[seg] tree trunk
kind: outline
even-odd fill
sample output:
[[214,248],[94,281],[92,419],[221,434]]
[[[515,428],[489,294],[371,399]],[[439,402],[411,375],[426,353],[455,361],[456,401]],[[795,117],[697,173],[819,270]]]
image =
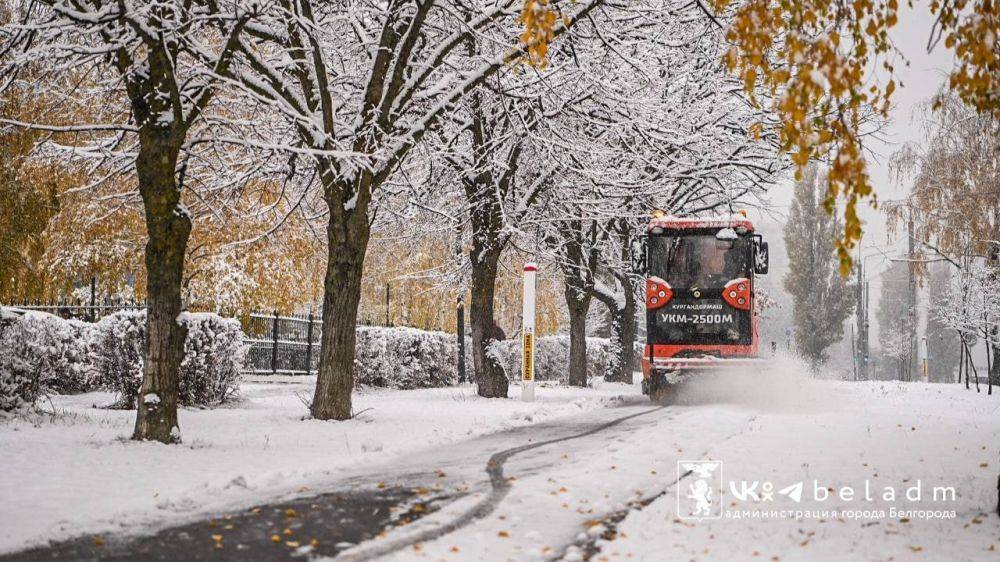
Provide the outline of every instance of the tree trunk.
[[181,288],[186,247],[191,229],[191,220],[181,204],[175,173],[180,144],[174,142],[168,130],[140,132],[140,149],[136,162],[138,180],[145,211],[148,239],[145,250],[148,302],[143,381],[137,399],[137,415],[133,440],[154,440],[166,443],[178,442],[177,401],[180,365],[182,360],[186,329],[178,323],[178,317],[182,310]]
[[[587,383],[587,356],[586,323],[594,287],[593,271],[597,265],[598,255],[595,248],[596,234],[595,224],[589,224],[589,232],[584,232],[582,221],[567,221],[558,228],[561,234],[559,240],[555,242],[561,247],[560,256],[560,267],[564,284],[564,294],[570,321],[569,369],[568,380],[571,386],[585,387]],[[585,242],[589,237],[589,245],[585,247]]]
[[368,197],[358,195],[353,209],[344,209],[344,200],[350,200],[351,194],[369,192],[363,181],[359,187],[351,182],[327,189],[327,199],[330,210],[330,220],[328,226],[328,262],[324,282],[323,323],[317,383],[311,410],[313,418],[325,420],[346,420],[352,418],[352,395],[354,384],[354,361],[356,350],[357,313],[359,308],[364,261],[370,234],[370,226],[367,215]]
[[1000,385],[1000,346],[994,345],[992,347],[992,361],[989,366],[988,376],[988,380],[991,388]]
[[494,320],[495,285],[502,246],[496,244],[485,249],[474,243],[471,259],[472,263],[470,317],[472,333],[473,359],[478,395],[489,398],[507,398],[509,381],[499,360],[489,352],[490,345],[495,341],[504,341],[507,337]]
[[586,319],[589,308],[589,297],[579,298],[575,290],[567,286],[565,291],[570,323],[569,370],[569,386],[587,387],[587,352],[586,329]]
[[624,291],[624,302],[622,307],[609,295],[595,294],[602,303],[606,305],[611,316],[611,332],[612,354],[605,372],[605,381],[632,383],[632,373],[637,365],[634,347],[637,331],[637,326],[635,318],[636,306],[633,283],[626,275],[619,279]]
[[612,323],[612,336],[615,355],[612,360],[605,375],[606,381],[631,383],[633,372],[636,366],[636,360],[634,346],[637,328],[635,318],[635,300],[628,290],[625,299],[625,307],[620,309],[616,307],[611,310],[613,318]]

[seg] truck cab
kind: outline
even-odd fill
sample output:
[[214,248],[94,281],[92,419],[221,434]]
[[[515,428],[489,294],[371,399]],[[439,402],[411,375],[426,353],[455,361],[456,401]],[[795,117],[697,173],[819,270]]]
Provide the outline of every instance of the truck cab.
[[643,355],[643,392],[656,399],[674,382],[688,375],[712,369],[753,364],[759,361],[758,312],[755,303],[755,276],[768,273],[768,246],[755,231],[753,223],[743,213],[707,218],[654,216],[648,225],[646,251],[646,342]]

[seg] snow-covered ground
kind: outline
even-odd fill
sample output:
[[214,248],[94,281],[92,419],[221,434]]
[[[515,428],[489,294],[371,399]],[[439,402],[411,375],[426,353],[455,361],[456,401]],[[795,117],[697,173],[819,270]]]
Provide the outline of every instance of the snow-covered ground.
[[[692,506],[696,474],[684,479],[653,503],[627,516],[618,529],[620,536],[599,546],[608,560],[1000,560],[1000,519],[996,514],[1000,457],[1000,395],[986,396],[956,385],[887,382],[795,384],[788,393],[755,393],[749,376],[736,383],[721,379],[689,390],[693,409],[716,408],[711,404],[721,399],[738,405],[750,414],[738,436],[710,445],[708,459],[722,461],[723,496],[710,511],[721,519],[688,520],[677,516]],[[755,496],[736,497],[757,480]],[[802,490],[796,502],[795,485],[802,482]]]
[[[988,396],[953,385],[888,382],[846,382],[809,379],[780,368],[775,372],[702,379],[687,386],[674,406],[633,418],[610,430],[545,447],[509,459],[504,475],[515,479],[508,495],[490,515],[443,537],[394,553],[392,560],[578,560],[589,553],[592,560],[766,560],[997,560],[1000,547],[1000,519],[996,514],[1000,448],[1000,395]],[[712,519],[689,519],[697,474],[677,478],[689,470],[681,461],[722,460],[722,482],[711,481],[710,486],[723,488],[709,496]],[[798,501],[778,492],[799,482],[803,484]],[[738,499],[729,486],[741,492],[744,480],[757,495]],[[637,403],[617,410],[619,416],[649,409]],[[955,496],[933,498],[935,487],[954,488]],[[905,496],[920,481],[920,500]],[[882,499],[888,487],[898,494],[893,502]],[[617,512],[625,517],[616,523],[608,515]],[[437,514],[418,523],[428,527]]]
[[634,386],[604,383],[597,389],[539,388],[539,401],[529,405],[516,400],[488,400],[477,397],[472,386],[410,391],[365,390],[355,394],[356,419],[344,423],[302,419],[308,412],[303,400],[310,400],[316,377],[294,377],[280,383],[246,382],[241,387],[242,400],[236,406],[211,410],[184,409],[180,412],[183,446],[130,442],[135,412],[103,409],[114,400],[107,392],[51,398],[58,415],[0,422],[0,553],[86,533],[133,532],[219,510],[310,492],[346,474],[405,454],[487,433],[615,405],[621,393],[634,394]]
[[[1000,547],[1000,520],[995,513],[1000,462],[1000,393],[988,396],[953,385],[888,382],[854,383],[806,378],[800,366],[784,359],[768,371],[697,379],[684,387],[673,406],[653,409],[633,385],[603,385],[596,389],[543,388],[536,404],[478,399],[469,387],[418,391],[367,391],[357,396],[358,419],[343,424],[301,420],[306,411],[296,394],[308,395],[311,383],[244,385],[244,403],[231,409],[182,411],[183,447],[128,442],[133,414],[92,408],[111,399],[97,394],[56,399],[61,415],[35,425],[22,421],[0,424],[0,491],[5,503],[0,515],[2,550],[86,532],[140,531],[219,510],[320,491],[337,481],[366,486],[380,482],[415,487],[434,483],[455,492],[440,510],[341,554],[337,560],[364,560],[394,544],[389,560],[575,560],[592,553],[592,560],[994,560]],[[484,471],[489,458],[508,450],[502,475],[511,488],[500,495]],[[722,470],[702,478],[688,465],[702,461],[722,461]],[[712,520],[686,517],[704,497]],[[935,488],[954,488],[954,496],[934,497]],[[706,495],[694,487],[703,478],[713,493]],[[895,500],[883,498],[891,487]]]

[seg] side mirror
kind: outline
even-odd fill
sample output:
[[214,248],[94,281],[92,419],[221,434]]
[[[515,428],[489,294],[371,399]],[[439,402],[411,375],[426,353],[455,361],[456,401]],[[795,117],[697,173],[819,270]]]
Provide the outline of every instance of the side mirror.
[[755,245],[754,268],[755,273],[763,275],[767,274],[769,270],[769,248],[768,243],[761,240]]

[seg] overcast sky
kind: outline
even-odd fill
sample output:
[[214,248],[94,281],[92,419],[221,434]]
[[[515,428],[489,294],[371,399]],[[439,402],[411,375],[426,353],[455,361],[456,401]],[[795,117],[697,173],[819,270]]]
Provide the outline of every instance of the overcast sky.
[[[890,155],[907,142],[922,142],[920,116],[913,114],[919,105],[929,99],[946,80],[954,59],[951,52],[940,44],[931,52],[927,53],[927,42],[933,23],[926,4],[920,3],[911,9],[902,3],[899,22],[890,35],[896,46],[909,63],[909,67],[901,60],[895,60],[896,80],[903,84],[893,96],[894,104],[890,111],[891,121],[884,130],[882,140],[870,140],[866,146],[874,153],[868,156],[869,171],[878,197],[882,201],[903,198],[909,187],[898,185],[891,180],[888,165]],[[879,276],[891,263],[879,254],[893,255],[905,248],[905,236],[888,234],[883,214],[865,207],[861,212],[865,233],[862,245],[863,255],[876,255],[866,260],[871,284],[871,308],[873,317],[881,285]],[[787,270],[787,262],[781,237],[781,227],[793,194],[793,184],[791,180],[777,186],[769,196],[771,200],[771,217],[755,210],[755,219],[771,243],[774,263],[771,274],[780,278]],[[873,344],[877,335],[877,325],[873,331]]]

